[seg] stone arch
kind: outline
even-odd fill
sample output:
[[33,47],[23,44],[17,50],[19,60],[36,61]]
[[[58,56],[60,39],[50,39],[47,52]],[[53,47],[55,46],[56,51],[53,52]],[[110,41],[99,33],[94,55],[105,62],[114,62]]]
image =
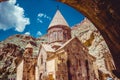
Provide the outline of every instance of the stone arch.
[[[57,0],[64,3],[74,8],[86,16],[96,27],[98,29],[105,40],[111,52],[113,59],[115,63],[116,67],[115,73],[119,73],[120,74],[120,63],[119,65],[120,57],[120,21],[119,23],[120,19],[120,5],[119,7],[120,0]],[[118,76],[120,77],[120,75]]]

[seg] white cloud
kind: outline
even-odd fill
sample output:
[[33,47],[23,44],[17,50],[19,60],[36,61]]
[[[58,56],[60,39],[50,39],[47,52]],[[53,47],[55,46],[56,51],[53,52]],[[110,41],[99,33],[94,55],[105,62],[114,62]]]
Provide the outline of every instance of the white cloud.
[[38,22],[43,23],[43,21],[42,20],[38,18],[38,20],[37,18]]
[[39,17],[43,17],[45,15],[43,13],[39,13],[38,16]]
[[26,35],[29,36],[30,34],[30,32],[23,33]]
[[26,18],[24,14],[24,9],[20,7],[18,6],[20,5],[14,5],[16,4],[16,0],[10,0],[8,1],[7,1],[0,3],[0,29],[2,30],[6,30],[12,28],[13,28],[17,31],[19,32],[23,32],[25,28],[25,26],[30,24],[29,19],[30,18]]
[[52,20],[50,19],[52,18],[47,15],[43,13],[39,13],[37,17],[37,21],[41,23],[43,23],[43,19]]
[[37,35],[37,37],[43,36],[42,35],[42,34],[39,30],[36,35]]
[[51,20],[51,18],[47,16],[46,18],[50,20]]

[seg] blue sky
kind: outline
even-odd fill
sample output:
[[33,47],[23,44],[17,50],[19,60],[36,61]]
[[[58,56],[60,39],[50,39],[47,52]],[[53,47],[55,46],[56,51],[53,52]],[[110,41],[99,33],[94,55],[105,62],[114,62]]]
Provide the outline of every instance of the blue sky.
[[30,35],[34,37],[39,37],[47,33],[47,29],[53,17],[56,12],[57,8],[58,5],[59,7],[59,9],[62,14],[70,26],[70,27],[76,24],[82,22],[80,21],[84,19],[84,16],[78,12],[74,9],[62,3],[60,3],[55,0],[11,0],[9,1],[0,3],[0,37],[0,41],[5,39],[10,36],[16,34],[23,34]]

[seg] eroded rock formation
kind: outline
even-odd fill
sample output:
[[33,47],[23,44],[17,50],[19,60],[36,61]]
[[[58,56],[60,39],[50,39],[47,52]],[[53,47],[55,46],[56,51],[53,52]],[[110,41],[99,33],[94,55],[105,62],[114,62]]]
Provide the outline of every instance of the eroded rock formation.
[[[106,43],[105,42],[105,41],[101,35],[100,33],[90,21],[86,18],[82,21],[82,22],[78,24],[73,27],[72,28],[72,37],[77,36],[82,43],[89,49],[89,53],[95,57],[96,57],[96,64],[99,70],[106,74],[107,73],[108,73],[112,75],[114,75],[110,73],[112,73],[112,70],[115,70],[115,66],[110,52],[108,48]],[[111,68],[106,67],[108,66]]]
[[8,43],[6,44],[2,47],[0,49],[0,80],[6,80],[9,78],[7,77],[16,73],[16,68],[17,62],[18,64],[21,57],[22,57],[23,49],[22,49],[18,46],[14,44]]
[[40,43],[44,41],[44,37],[42,40],[41,38],[37,39],[34,38],[30,36],[22,35],[17,35],[19,34],[11,36],[5,40],[0,42],[0,80],[15,79],[16,77],[16,69],[18,65],[21,61],[23,57],[23,53],[26,45],[27,43],[31,43],[34,47],[34,52],[35,50],[34,54],[35,56],[38,52],[36,51],[40,51],[38,49],[40,48],[38,47]]

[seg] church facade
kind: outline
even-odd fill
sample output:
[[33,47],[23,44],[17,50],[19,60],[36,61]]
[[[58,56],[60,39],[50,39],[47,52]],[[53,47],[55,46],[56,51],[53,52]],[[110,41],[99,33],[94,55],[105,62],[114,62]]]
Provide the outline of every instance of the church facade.
[[95,57],[91,56],[88,52],[88,50],[80,41],[77,37],[71,38],[71,30],[68,24],[58,9],[57,11],[51,22],[51,23],[48,28],[48,34],[47,32],[48,39],[48,43],[42,43],[39,48],[39,52],[37,57],[34,57],[32,56],[33,52],[33,48],[31,44],[28,44],[26,47],[23,57],[23,59],[19,64],[17,68],[17,80],[93,80],[96,78],[98,78],[98,74],[95,64]]

